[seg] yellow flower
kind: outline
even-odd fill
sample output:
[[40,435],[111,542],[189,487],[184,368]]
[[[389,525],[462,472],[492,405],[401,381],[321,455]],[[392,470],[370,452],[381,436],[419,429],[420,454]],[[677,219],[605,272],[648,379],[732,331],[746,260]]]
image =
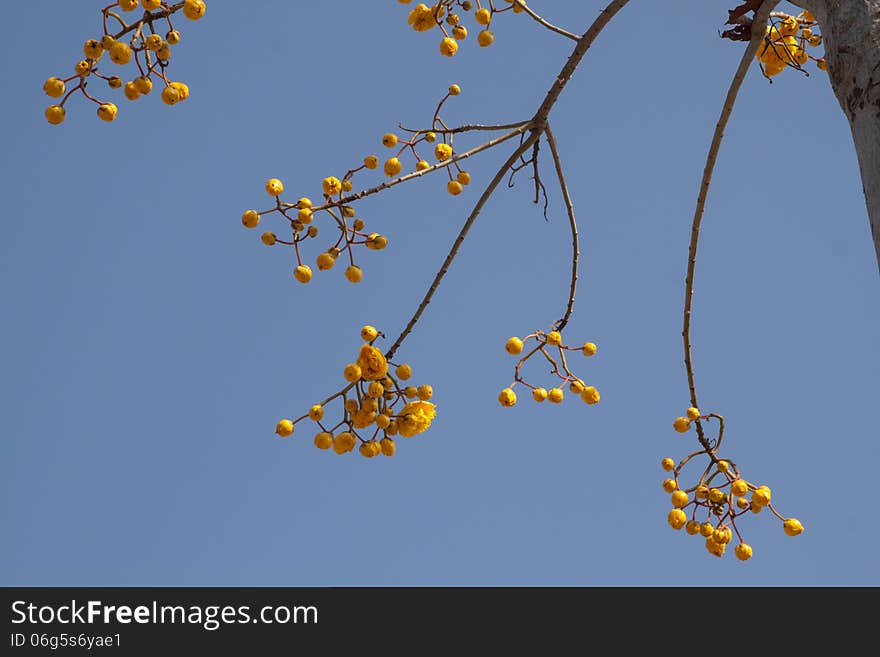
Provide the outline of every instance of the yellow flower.
[[398,142],[398,136],[393,133],[386,133],[382,138],[382,144],[386,147],[391,148],[395,146]]
[[689,535],[694,535],[700,532],[701,525],[700,525],[699,521],[691,520],[686,523],[685,530]]
[[592,405],[598,403],[600,400],[600,394],[596,388],[592,386],[587,386],[581,393],[581,399],[586,403]]
[[597,345],[591,342],[585,342],[582,348],[582,352],[584,356],[593,356],[597,351]]
[[752,548],[749,544],[741,543],[735,547],[735,554],[738,559],[742,561],[745,561],[752,557],[753,552]]
[[448,93],[453,96],[457,96],[461,93],[461,89],[459,85],[457,84],[452,84],[448,89]]
[[535,401],[539,403],[544,402],[548,397],[548,391],[543,388],[537,388],[533,390],[532,396]]
[[390,457],[394,455],[396,451],[396,444],[391,438],[385,437],[379,442],[381,453],[385,456]]
[[375,155],[371,155],[364,158],[364,166],[368,169],[373,169],[377,168],[378,164],[378,159]]
[[291,435],[294,431],[294,426],[291,420],[286,418],[281,420],[277,424],[275,433],[282,437],[286,437]]
[[551,403],[558,404],[562,402],[564,397],[564,391],[560,388],[551,388],[548,392],[548,398]]
[[491,19],[491,15],[490,10],[485,8],[480,8],[475,13],[475,18],[477,23],[484,26],[489,24]]
[[683,433],[688,431],[690,427],[690,420],[685,417],[679,417],[674,421],[673,425],[674,429],[678,432]]
[[707,538],[705,543],[708,551],[712,554],[717,557],[722,557],[724,553],[726,548],[726,544],[722,543],[717,543],[710,538]]
[[314,441],[315,446],[323,450],[329,449],[333,443],[333,437],[330,433],[326,432],[320,432],[315,436]]
[[459,171],[456,177],[456,180],[463,185],[469,185],[471,181],[471,177],[468,171]]
[[669,524],[673,529],[678,530],[682,529],[685,525],[687,521],[687,515],[680,509],[677,508],[670,511],[667,518]]
[[307,265],[300,265],[295,268],[294,272],[294,276],[297,281],[304,284],[308,283],[312,277],[312,272],[311,268]]
[[284,188],[281,180],[276,178],[272,178],[267,181],[265,186],[266,192],[271,196],[278,196],[282,193]]
[[345,276],[347,280],[353,283],[359,283],[362,279],[363,274],[361,268],[356,265],[351,265],[345,269]]
[[681,508],[685,506],[689,501],[689,497],[687,493],[681,490],[677,490],[672,493],[671,499],[673,507],[677,508]]
[[270,231],[266,231],[261,236],[261,240],[265,245],[270,246],[274,245],[277,239],[276,235]]
[[49,77],[43,85],[43,89],[46,94],[51,97],[56,98],[63,96],[65,92],[66,88],[64,81],[56,77]]
[[325,252],[320,254],[317,258],[316,263],[319,270],[324,271],[331,269],[335,263],[335,258],[329,253]]
[[678,483],[675,479],[667,478],[662,483],[662,487],[665,492],[670,493],[678,489]]
[[753,503],[763,507],[769,504],[771,500],[771,489],[766,486],[761,486],[752,493],[752,501]]
[[83,52],[86,58],[93,59],[99,59],[103,53],[103,47],[100,41],[93,39],[91,39],[86,41],[83,47]]
[[737,496],[741,496],[745,495],[748,491],[748,482],[742,479],[738,479],[734,481],[731,487],[731,493]]
[[447,186],[447,190],[451,195],[455,196],[460,194],[464,190],[461,184],[457,180],[453,180],[448,182]]
[[523,343],[521,339],[517,337],[512,337],[507,340],[505,345],[505,349],[509,354],[514,355],[520,354],[523,348]]
[[60,105],[51,105],[45,109],[45,117],[50,124],[57,125],[64,121],[66,114],[66,110]]
[[361,368],[361,376],[366,380],[374,380],[383,378],[386,376],[388,369],[386,358],[380,350],[365,343],[361,348],[359,354],[356,364]]
[[352,425],[356,428],[361,429],[368,427],[375,421],[377,414],[372,411],[368,411],[364,409],[361,409],[351,414]]
[[794,518],[789,518],[784,521],[783,526],[785,533],[790,536],[796,536],[800,534],[805,530],[802,524],[798,519]]
[[444,161],[448,159],[452,156],[453,151],[452,147],[445,143],[438,143],[435,148],[435,156],[438,161]]
[[117,41],[112,44],[109,51],[110,60],[119,65],[125,65],[131,60],[132,54],[130,46],[126,43],[121,41]]
[[494,42],[494,34],[487,29],[486,29],[479,32],[478,37],[478,45],[481,47],[487,47]]
[[708,539],[708,538],[712,536],[714,532],[714,527],[710,522],[706,522],[701,524],[699,529],[700,535]]
[[552,346],[557,346],[561,345],[562,339],[561,334],[557,331],[552,331],[546,335],[546,342]]
[[433,11],[426,5],[421,3],[410,11],[408,18],[408,23],[412,26],[415,31],[421,32],[429,30],[437,24]]
[[510,388],[505,388],[500,392],[498,396],[498,400],[501,405],[505,407],[511,407],[515,405],[517,400],[516,393]]
[[324,194],[331,196],[338,195],[341,191],[341,181],[335,177],[331,176],[326,178],[322,182],[322,187]]
[[409,365],[404,363],[397,367],[396,372],[397,377],[404,381],[409,379],[412,375],[412,370]]
[[442,39],[439,47],[440,53],[445,56],[450,57],[454,56],[458,49],[458,44],[456,40],[450,37],[446,37]]
[[342,432],[333,437],[333,449],[337,454],[341,454],[352,451],[356,442],[355,436],[349,432]]
[[206,11],[206,6],[204,0],[186,0],[183,8],[183,12],[186,17],[191,20],[197,20],[203,17]]
[[415,401],[407,403],[400,412],[397,417],[397,423],[399,434],[405,437],[410,437],[422,433],[430,427],[431,422],[436,416],[436,408],[433,403],[424,401]]
[[701,414],[698,408],[694,407],[688,408],[686,413],[687,419],[692,420],[696,420]]
[[347,381],[352,383],[361,379],[362,373],[362,369],[358,364],[354,363],[350,363],[344,368],[343,375],[346,381]]
[[319,403],[310,407],[308,414],[310,419],[317,422],[323,418],[324,414],[323,408]]
[[420,385],[417,389],[417,394],[420,400],[427,401],[432,398],[433,394],[433,390],[431,385]]
[[245,227],[250,229],[255,227],[259,224],[260,218],[259,213],[252,209],[246,211],[242,216],[242,223]]
[[672,458],[666,457],[661,462],[661,466],[663,470],[668,471],[674,470],[675,462]]
[[383,170],[385,174],[390,177],[399,174],[402,169],[402,165],[397,157],[390,158],[384,163]]

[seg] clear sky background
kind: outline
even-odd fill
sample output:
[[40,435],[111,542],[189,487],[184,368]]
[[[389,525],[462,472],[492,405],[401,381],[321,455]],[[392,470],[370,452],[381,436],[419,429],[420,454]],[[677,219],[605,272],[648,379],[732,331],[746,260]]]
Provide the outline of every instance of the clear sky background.
[[[438,55],[439,32],[415,33],[406,26],[407,8],[392,2],[210,2],[204,21],[178,21],[183,36],[170,71],[191,86],[188,102],[169,109],[154,95],[131,104],[110,90],[121,111],[114,125],[99,122],[91,103],[72,98],[65,125],[50,127],[43,118],[45,77],[70,72],[85,39],[101,34],[100,3],[9,3],[2,112],[4,237],[0,245],[0,421],[2,425],[0,583],[7,585],[878,585],[876,504],[877,420],[873,415],[880,386],[880,283],[849,129],[824,73],[787,71],[770,85],[752,67],[728,131],[705,216],[694,309],[694,353],[702,408],[728,417],[725,456],[738,462],[748,480],[771,485],[777,508],[804,521],[805,534],[790,539],[770,514],[746,517],[740,526],[756,554],[749,563],[709,556],[700,540],[669,529],[660,459],[693,451],[696,437],[674,433],[670,423],[688,404],[680,334],[687,247],[699,176],[724,94],[744,46],[717,38],[732,1],[633,2],[602,35],[551,114],[581,225],[583,260],[576,310],[565,336],[569,342],[596,341],[598,356],[573,360],[577,372],[602,392],[602,403],[499,407],[495,395],[512,380],[514,360],[502,348],[507,337],[549,327],[565,307],[569,270],[569,229],[547,157],[542,166],[551,195],[549,224],[533,204],[527,177],[493,197],[401,356],[414,366],[416,383],[433,383],[439,415],[428,433],[400,442],[393,459],[320,452],[306,424],[285,441],[272,434],[277,418],[297,415],[341,386],[341,368],[357,354],[360,325],[369,322],[395,337],[412,313],[486,181],[512,149],[508,144],[467,162],[475,182],[458,198],[450,198],[440,175],[398,187],[359,204],[368,226],[391,237],[385,252],[362,251],[363,284],[345,282],[340,266],[303,287],[292,279],[291,251],[266,247],[239,223],[243,209],[270,207],[262,184],[272,175],[284,179],[289,198],[320,196],[320,181],[384,150],[378,140],[398,123],[426,125],[439,98],[453,81],[464,90],[443,112],[449,123],[512,121],[531,116],[572,47],[523,16],[503,15],[495,23],[496,45],[479,50],[472,35],[452,60]],[[604,2],[533,1],[548,19],[582,33]],[[534,364],[530,378],[549,381],[545,366]],[[373,185],[382,178],[376,171],[359,179]]]

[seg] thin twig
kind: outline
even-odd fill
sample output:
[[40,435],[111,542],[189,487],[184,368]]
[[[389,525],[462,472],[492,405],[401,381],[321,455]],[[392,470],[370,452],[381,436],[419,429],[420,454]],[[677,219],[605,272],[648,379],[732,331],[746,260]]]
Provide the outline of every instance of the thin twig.
[[[435,292],[482,207],[514,162],[539,139],[546,126],[548,115],[582,59],[602,30],[620,10],[628,4],[629,0],[612,0],[579,39],[573,51],[565,63],[528,126],[531,131],[529,138],[522,142],[498,171],[480,198],[461,230],[444,262],[412,318],[386,354],[389,358],[393,356],[415,325]],[[523,132],[526,128],[521,128],[503,137],[509,138]],[[368,193],[361,193],[343,201],[350,202]],[[431,170],[409,174],[410,178]]]
[[545,128],[545,133],[550,150],[569,219],[572,237],[572,267],[568,301],[564,315],[554,324],[554,330],[562,331],[568,322],[573,310],[578,275],[579,259],[579,239],[573,204],[570,195],[565,179],[564,173],[555,138],[548,122]]
[[[685,289],[685,297],[683,315],[683,332],[684,358],[692,407],[698,407],[691,351],[690,328],[695,266],[702,218],[714,168],[726,126],[730,117],[739,91],[757,50],[764,37],[768,16],[780,0],[765,0],[757,11],[751,29],[751,39],[743,55],[729,87],[721,113],[714,132],[705,164],[692,225]],[[713,462],[717,459],[710,449],[699,420],[696,423],[699,442],[710,452]]]
[[[463,153],[457,154],[447,159],[421,171],[415,171],[397,178],[390,180],[372,188],[341,198],[337,201],[332,205],[349,204],[360,199],[374,194],[407,181],[430,173],[434,171],[451,165],[506,141],[523,133],[532,127],[532,122],[526,122],[515,129],[501,136],[483,143],[478,146]],[[316,211],[324,209],[329,204],[325,204],[312,209]]]
[[529,16],[548,29],[559,34],[575,41],[579,40],[578,36],[562,28],[560,28],[550,23],[541,17],[524,2],[519,2],[518,0],[514,0],[515,5],[521,7]]
[[440,134],[455,134],[470,131],[497,131],[510,129],[520,127],[530,122],[529,120],[524,120],[506,124],[495,124],[491,125],[479,124],[467,124],[448,129],[443,129],[419,130],[407,128],[400,123],[398,125],[401,130],[412,133],[421,133],[432,132]]

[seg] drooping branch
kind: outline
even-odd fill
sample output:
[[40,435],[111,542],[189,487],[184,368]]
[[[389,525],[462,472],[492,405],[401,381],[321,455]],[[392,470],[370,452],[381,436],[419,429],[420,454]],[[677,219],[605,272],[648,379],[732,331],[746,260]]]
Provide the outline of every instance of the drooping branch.
[[[692,224],[685,288],[682,335],[684,348],[684,358],[692,407],[699,408],[692,359],[692,351],[690,334],[694,277],[697,253],[702,219],[714,169],[721,143],[739,91],[765,33],[765,27],[771,12],[780,0],[764,0],[755,14],[751,29],[751,39],[743,55],[729,87],[712,139],[704,168]],[[697,420],[696,424],[699,439],[704,448],[710,451],[701,423]]]
[[564,315],[554,324],[554,330],[562,331],[567,324],[572,314],[578,277],[579,255],[579,239],[573,204],[569,192],[554,135],[548,123],[545,127],[545,133],[551,153],[569,220],[572,238],[572,266],[568,300]]

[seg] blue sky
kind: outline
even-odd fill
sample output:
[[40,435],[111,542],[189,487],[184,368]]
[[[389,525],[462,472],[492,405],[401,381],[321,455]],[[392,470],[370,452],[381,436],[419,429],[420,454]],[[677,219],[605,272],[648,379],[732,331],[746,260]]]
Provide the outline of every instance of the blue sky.
[[[423,126],[450,82],[464,89],[443,111],[449,123],[504,122],[530,117],[570,51],[570,43],[518,15],[498,18],[493,47],[479,50],[471,37],[452,60],[439,56],[436,31],[418,35],[406,26],[406,9],[394,2],[293,3],[263,0],[249,10],[214,0],[200,23],[183,21],[171,71],[192,89],[188,102],[169,109],[154,96],[130,104],[118,95],[119,119],[104,125],[82,99],[72,99],[64,126],[46,125],[42,81],[72,69],[84,40],[100,33],[99,2],[58,3],[49,17],[27,2],[5,8],[10,31],[9,56],[0,62],[7,89],[2,110],[5,233],[0,248],[2,323],[0,383],[2,524],[0,583],[7,585],[717,585],[880,584],[873,505],[878,432],[872,410],[880,384],[880,285],[849,128],[824,75],[784,72],[769,86],[753,67],[726,135],[705,217],[694,309],[694,351],[702,408],[727,416],[726,456],[738,462],[748,480],[771,485],[778,509],[804,522],[805,534],[789,539],[769,514],[746,518],[741,526],[756,555],[747,563],[710,557],[699,540],[668,529],[660,459],[694,450],[694,435],[676,435],[670,424],[688,406],[679,332],[691,215],[709,139],[743,46],[717,38],[731,3],[688,1],[676,12],[659,3],[635,2],[621,13],[588,55],[551,116],[580,222],[583,258],[576,310],[564,337],[599,344],[596,358],[575,360],[577,371],[602,391],[602,403],[499,407],[494,397],[512,379],[513,361],[502,349],[508,336],[547,328],[564,307],[568,281],[569,229],[547,159],[543,171],[551,193],[549,224],[531,203],[527,177],[492,198],[419,326],[400,352],[420,382],[433,383],[439,416],[428,433],[399,443],[395,458],[341,457],[315,449],[306,429],[283,441],[272,434],[277,418],[296,415],[341,386],[341,369],[358,352],[360,325],[370,322],[393,337],[405,325],[482,187],[511,149],[504,145],[467,162],[475,182],[455,199],[438,176],[401,186],[359,204],[368,226],[391,237],[387,250],[363,254],[364,282],[351,286],[337,268],[304,286],[293,281],[289,251],[266,247],[239,223],[243,209],[268,207],[264,180],[282,177],[290,198],[320,195],[320,180],[383,150],[378,140],[399,121]],[[547,18],[580,33],[597,13],[600,2],[533,2]]]

